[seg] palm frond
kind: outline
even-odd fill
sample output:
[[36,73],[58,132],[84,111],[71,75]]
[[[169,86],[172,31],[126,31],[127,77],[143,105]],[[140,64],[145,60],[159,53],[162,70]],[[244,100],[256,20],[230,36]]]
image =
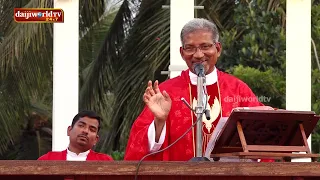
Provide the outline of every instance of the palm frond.
[[[0,80],[4,80],[7,74],[11,71],[16,74],[16,75],[21,82],[30,83],[25,86],[25,92],[30,92],[39,90],[41,87],[39,83],[44,80],[52,80],[52,38],[53,29],[52,24],[47,24],[37,23],[33,24],[27,23],[14,23],[12,16],[9,18],[5,18],[0,19],[0,22],[6,24],[13,24],[5,29],[7,29],[4,35],[3,41],[0,45]],[[102,15],[99,9],[105,9],[105,4],[110,1],[99,0],[91,1],[87,0],[85,1],[80,1],[83,3],[80,16],[84,23],[84,28],[87,28],[93,24],[95,19],[96,19]],[[46,8],[53,7],[53,1],[37,0],[30,0],[24,7],[26,8],[31,7]],[[14,6],[12,4],[6,6],[11,7],[6,12],[6,14],[12,14]]]
[[88,30],[83,36],[80,40],[79,44],[79,48],[80,72],[84,73],[83,74],[83,77],[85,77],[90,64],[91,63],[97,58],[100,48],[103,43],[111,25],[117,13],[117,9],[116,11],[109,12],[108,14],[104,15],[100,21],[90,28]]
[[[11,83],[20,81],[11,74],[10,74],[5,81],[1,83],[0,88],[0,149],[0,155],[6,153],[10,147],[17,143],[22,135],[23,137],[23,132],[27,130],[31,131],[40,130],[45,127],[51,127],[51,104],[52,98],[48,101],[45,96],[41,98],[39,94],[36,100],[36,97],[25,98],[20,94],[23,90],[20,83]],[[10,78],[11,82],[7,79]]]
[[82,31],[86,30],[91,27],[94,23],[98,22],[100,17],[104,14],[106,6],[113,0],[81,0],[83,1],[79,1],[79,11],[80,15],[79,24],[80,31]]
[[5,153],[9,145],[14,143],[16,139],[20,136],[25,125],[24,116],[25,118],[25,112],[27,108],[29,103],[26,99],[21,97],[19,84],[15,83],[18,79],[12,74],[7,75],[7,81],[2,81],[0,84],[0,142],[0,154]]
[[[100,47],[99,52],[94,61],[91,62],[87,68],[83,71],[83,75],[84,81],[81,87],[80,94],[80,108],[93,109],[100,113],[99,103],[108,106],[107,97],[109,91],[113,89],[114,77],[114,70],[118,67],[119,56],[124,40],[126,36],[126,28],[130,27],[132,19],[131,17],[132,13],[127,0],[124,0],[115,17],[105,37],[103,42]],[[108,19],[106,19],[106,23],[109,23]],[[102,28],[108,28],[103,26],[102,26]]]
[[235,8],[236,4],[234,0],[213,1],[207,0],[198,0],[199,5],[204,6],[204,9],[201,9],[197,10],[197,17],[200,18],[204,18],[213,21],[217,26],[220,31],[226,29],[233,27],[235,23],[231,20],[233,16],[234,6]]
[[8,151],[4,154],[0,155],[0,159],[7,160],[35,160],[40,156],[46,153],[51,150],[51,146],[52,140],[51,142],[51,137],[45,136],[42,135],[41,132],[37,131],[24,131],[23,134],[20,139],[17,140],[16,143],[10,146]]
[[[166,1],[159,1],[153,0],[151,1],[143,1],[139,9],[139,13],[133,27],[131,28],[123,50],[121,54],[121,59],[119,59],[120,67],[116,72],[117,76],[115,82],[117,82],[114,93],[115,94],[115,98],[113,106],[113,112],[111,116],[113,119],[111,127],[107,138],[105,138],[103,143],[105,148],[116,150],[123,149],[126,143],[127,136],[133,122],[142,110],[143,106],[142,96],[148,80],[155,80],[155,73],[161,65],[168,66],[169,62],[170,26],[170,10],[162,9],[162,5],[166,3]],[[121,140],[121,145],[119,142]]]
[[[7,75],[9,71],[13,71],[18,74],[18,73],[22,68],[25,69],[24,65],[26,60],[25,54],[34,54],[45,51],[47,53],[43,53],[43,55],[47,54],[44,58],[52,58],[50,51],[47,44],[47,37],[48,33],[52,36],[52,25],[39,23],[34,24],[26,23],[13,23],[13,17],[5,19],[1,19],[0,21],[7,24],[11,24],[11,26],[7,27],[7,31],[4,35],[4,39],[0,45],[0,79],[2,79]],[[25,7],[52,7],[52,1],[47,1],[31,0]],[[31,66],[37,67],[36,65],[38,64],[37,59],[31,59],[27,63]],[[31,73],[31,76],[35,75],[34,73],[38,72],[37,70],[33,69],[34,70],[27,73]],[[41,72],[48,69],[37,69]],[[12,14],[13,10],[13,6],[10,13],[7,14]]]
[[[16,8],[23,7],[29,3],[29,0],[13,1],[15,0],[0,0],[0,32],[2,36],[3,36],[9,33],[10,32],[9,30],[13,23],[14,25],[15,23],[13,20],[13,15],[12,13],[14,8]],[[1,44],[1,40],[0,42]]]

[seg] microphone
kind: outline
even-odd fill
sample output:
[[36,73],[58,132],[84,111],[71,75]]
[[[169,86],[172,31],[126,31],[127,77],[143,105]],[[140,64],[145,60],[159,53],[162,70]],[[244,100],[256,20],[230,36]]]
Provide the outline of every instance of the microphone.
[[196,63],[194,67],[194,72],[195,72],[197,76],[201,77],[205,77],[205,72],[204,67],[202,63]]

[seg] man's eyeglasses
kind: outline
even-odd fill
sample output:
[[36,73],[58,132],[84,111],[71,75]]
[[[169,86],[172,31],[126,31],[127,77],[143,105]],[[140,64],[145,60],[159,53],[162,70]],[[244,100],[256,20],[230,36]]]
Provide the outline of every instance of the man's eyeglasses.
[[198,48],[202,53],[205,53],[211,50],[212,48],[216,43],[212,43],[214,44],[203,44],[199,46],[192,46],[188,45],[183,47],[183,49],[187,56],[188,55],[192,55],[196,53]]

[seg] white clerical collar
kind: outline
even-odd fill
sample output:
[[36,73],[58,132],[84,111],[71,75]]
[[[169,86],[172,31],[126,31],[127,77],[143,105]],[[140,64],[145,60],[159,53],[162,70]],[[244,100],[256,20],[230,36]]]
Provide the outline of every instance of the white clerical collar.
[[69,150],[69,147],[67,150],[67,155],[71,156],[72,157],[87,157],[88,153],[89,155],[90,149],[89,150],[78,154],[78,155],[75,153]]
[[[206,85],[211,85],[217,82],[217,68],[215,67],[213,71],[209,74],[206,75]],[[193,73],[190,70],[189,72],[190,80],[192,85],[197,85],[197,75]]]

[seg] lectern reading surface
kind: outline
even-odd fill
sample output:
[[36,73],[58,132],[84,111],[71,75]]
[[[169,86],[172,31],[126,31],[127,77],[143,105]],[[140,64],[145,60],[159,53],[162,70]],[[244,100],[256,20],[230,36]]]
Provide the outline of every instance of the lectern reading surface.
[[[257,110],[235,109],[231,114],[217,138],[214,149],[212,150],[211,157],[218,160],[221,157],[225,157],[236,156],[242,158],[266,158],[279,159],[287,161],[291,160],[293,158],[311,158],[314,162],[319,155],[317,154],[312,154],[308,145],[307,139],[315,127],[320,117],[311,111],[299,111],[277,110]],[[305,154],[292,154],[295,152],[305,152]]]

